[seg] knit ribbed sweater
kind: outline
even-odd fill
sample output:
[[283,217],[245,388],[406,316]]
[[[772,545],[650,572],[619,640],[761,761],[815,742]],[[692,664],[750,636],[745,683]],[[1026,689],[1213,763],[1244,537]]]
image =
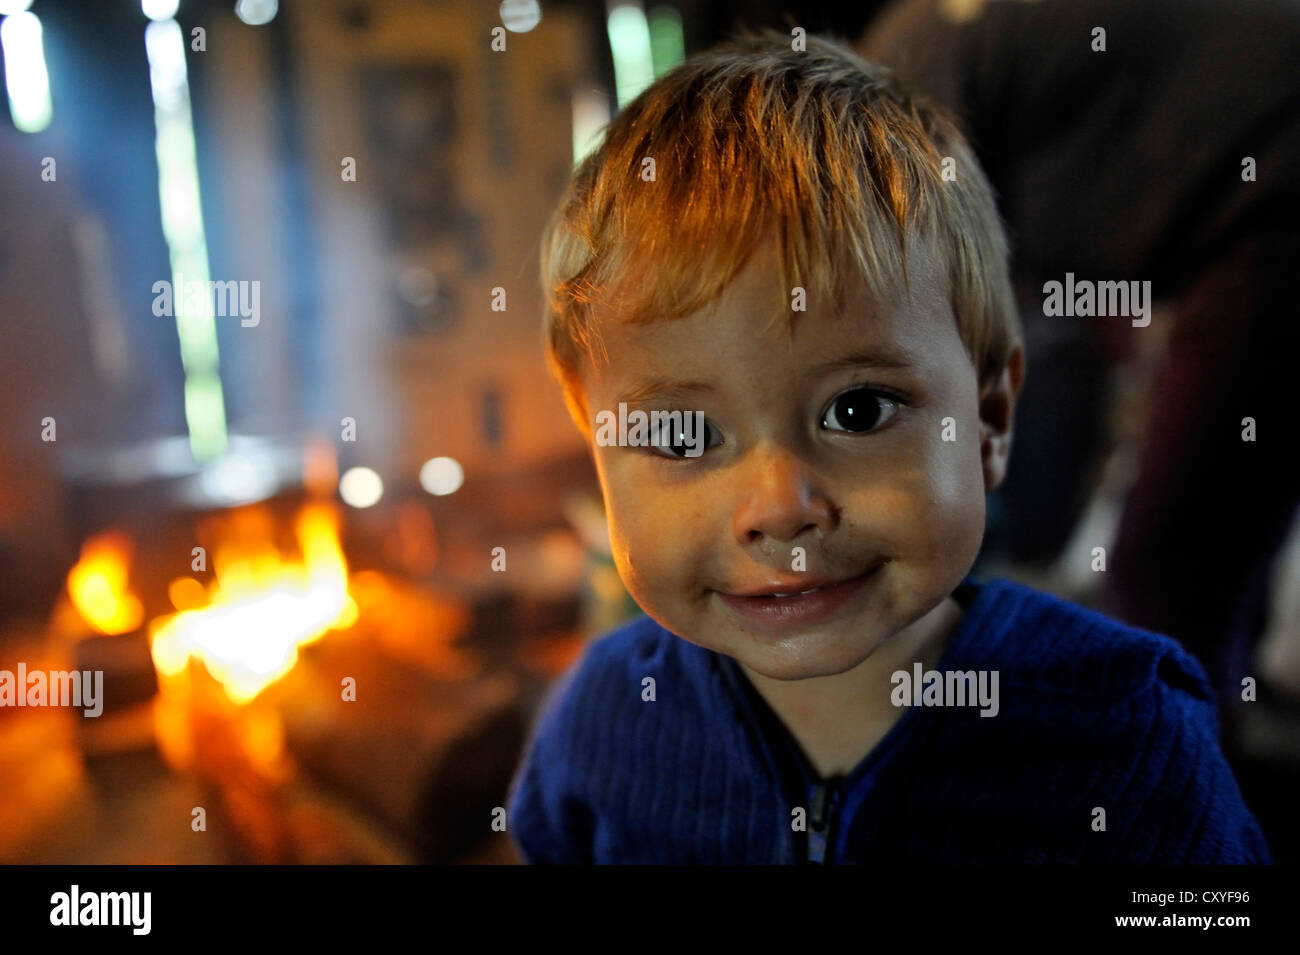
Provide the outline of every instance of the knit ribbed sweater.
[[[508,796],[507,832],[529,863],[776,864],[799,863],[1271,863],[1268,847],[1219,748],[1213,696],[1201,665],[1174,640],[1122,624],[1083,607],[1006,580],[968,578],[954,595],[966,607],[934,670],[998,672],[998,712],[985,718],[975,706],[910,706],[870,753],[846,776],[820,780],[792,736],[731,658],[686,642],[643,614],[593,642],[549,690],[540,708]],[[654,678],[654,700],[643,699],[644,678]]]

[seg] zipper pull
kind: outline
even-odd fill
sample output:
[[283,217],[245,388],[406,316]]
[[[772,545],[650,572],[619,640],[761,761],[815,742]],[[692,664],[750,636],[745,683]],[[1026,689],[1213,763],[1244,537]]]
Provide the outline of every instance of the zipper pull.
[[821,780],[815,785],[809,817],[808,848],[808,863],[813,864],[828,864],[828,849],[834,814],[838,801],[838,788],[839,776],[825,780]]
[[829,784],[825,781],[819,781],[814,790],[810,818],[810,824],[814,829],[821,830],[825,828],[827,807],[829,799]]

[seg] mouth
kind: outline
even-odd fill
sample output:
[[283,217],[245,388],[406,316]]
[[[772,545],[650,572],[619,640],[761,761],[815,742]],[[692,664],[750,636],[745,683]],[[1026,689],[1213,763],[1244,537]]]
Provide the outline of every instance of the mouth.
[[786,598],[806,595],[835,587],[858,578],[852,578],[840,581],[831,581],[815,584],[814,586],[796,590],[792,585],[773,584],[767,586],[772,589],[759,589],[744,593],[728,593],[727,596],[732,596],[752,598]]
[[749,621],[780,629],[792,624],[805,625],[817,622],[834,614],[855,598],[876,579],[885,562],[881,560],[866,572],[853,578],[817,582],[808,588],[806,579],[792,586],[790,582],[770,582],[746,593],[717,592],[720,599],[737,614]]

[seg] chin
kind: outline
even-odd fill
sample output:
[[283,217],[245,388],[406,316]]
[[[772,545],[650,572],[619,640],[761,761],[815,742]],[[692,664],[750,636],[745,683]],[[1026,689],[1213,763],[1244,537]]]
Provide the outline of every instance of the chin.
[[831,656],[824,654],[805,654],[792,657],[782,657],[774,659],[768,654],[759,655],[758,660],[740,659],[750,669],[770,679],[785,681],[790,681],[832,676],[851,670],[860,664],[869,656],[870,652],[860,652],[855,654],[844,653]]

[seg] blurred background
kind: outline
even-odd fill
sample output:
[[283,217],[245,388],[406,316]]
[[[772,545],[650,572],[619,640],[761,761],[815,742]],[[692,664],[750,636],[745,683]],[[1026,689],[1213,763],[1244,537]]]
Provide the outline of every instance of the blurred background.
[[[903,3],[395,0],[0,0],[0,45],[8,103],[0,128],[0,670],[103,670],[104,713],[93,720],[64,707],[0,707],[0,861],[45,863],[517,862],[505,833],[492,829],[539,700],[588,640],[638,613],[613,568],[595,474],[542,361],[537,258],[540,231],[570,172],[618,109],[664,71],[744,25],[837,35],[954,111],[991,174],[1014,242],[1030,359],[1009,481],[990,502],[989,536],[976,572],[1017,578],[1184,641],[1215,681],[1225,750],[1280,862],[1298,857],[1293,807],[1300,792],[1300,534],[1296,533],[1295,403],[1283,363],[1296,353],[1293,298],[1300,12],[1292,3],[1182,4],[1175,25],[1157,3],[947,0]],[[1072,270],[1082,278],[1153,281],[1153,321],[1043,318],[1041,285]]]

